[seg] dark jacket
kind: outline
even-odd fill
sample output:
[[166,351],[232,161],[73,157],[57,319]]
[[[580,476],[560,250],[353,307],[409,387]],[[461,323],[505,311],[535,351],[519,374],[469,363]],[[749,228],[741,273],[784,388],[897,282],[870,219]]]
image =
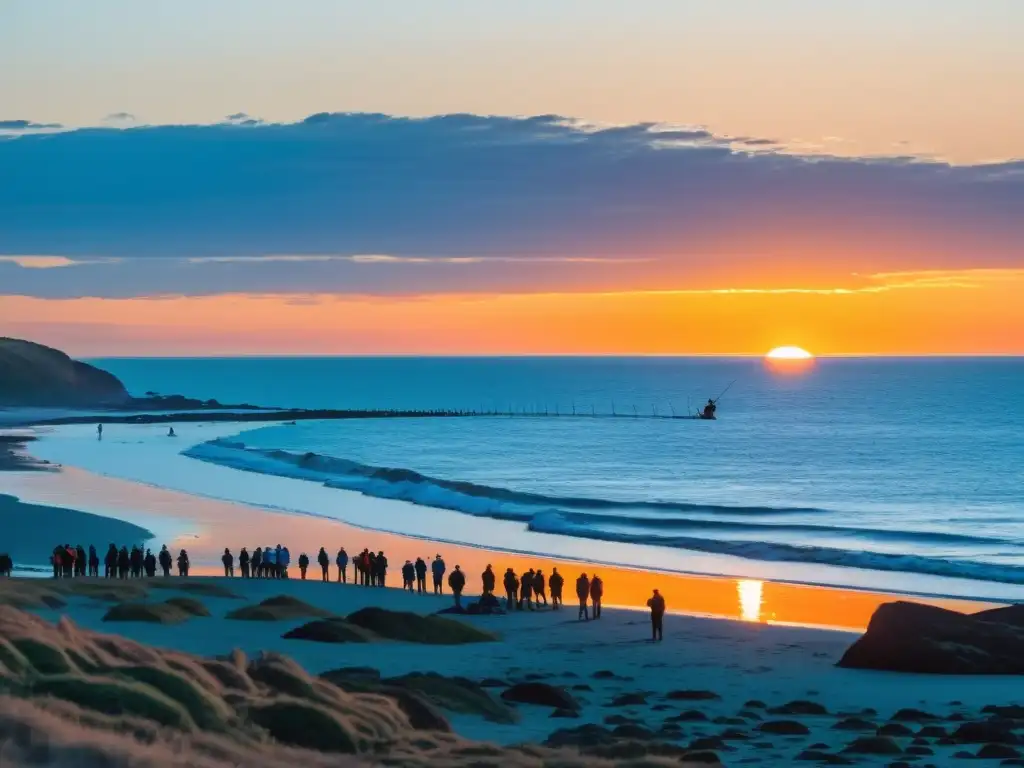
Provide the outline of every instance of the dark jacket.
[[415,569],[412,563],[406,563],[402,568],[401,572],[404,580],[410,582],[415,579]]
[[328,567],[330,563],[329,557],[324,549],[325,548],[320,548],[319,554],[317,559],[322,568]]
[[533,580],[536,574],[529,572],[523,574],[520,585],[521,593],[525,598],[532,594],[533,586]]
[[519,580],[516,576],[515,573],[510,570],[505,573],[503,581],[503,585],[505,588],[506,592],[516,593],[519,588]]
[[347,567],[349,560],[348,554],[344,549],[340,549],[336,557],[336,565],[343,568]]
[[446,565],[443,559],[436,559],[431,564],[431,569],[433,577],[435,581],[440,581],[446,571]]
[[652,617],[660,617],[666,612],[666,606],[664,598],[659,594],[654,596],[647,601],[647,605],[651,610]]
[[452,591],[456,593],[461,593],[465,585],[465,576],[463,572],[457,568],[449,575],[448,584]]
[[162,567],[166,569],[170,569],[172,562],[172,557],[169,551],[165,549],[162,549],[159,555],[159,561]]
[[250,556],[246,549],[242,548],[238,557],[239,562],[240,566],[245,566],[249,564],[250,560]]
[[298,559],[298,564],[300,569],[304,569],[308,568],[309,562],[309,558],[305,553],[301,553]]
[[553,573],[548,580],[549,585],[552,596],[560,597],[561,596],[564,583],[564,578],[559,573]]
[[603,595],[603,582],[599,577],[595,576],[591,581],[590,586],[590,595],[593,600],[599,600]]
[[534,576],[534,580],[533,587],[535,592],[540,593],[544,593],[546,584],[545,576],[541,572],[537,572]]
[[576,594],[580,600],[586,600],[589,598],[590,590],[590,583],[586,576],[581,575],[576,582]]
[[232,567],[234,563],[234,558],[231,553],[226,551],[222,557],[222,563],[227,567]]
[[484,592],[493,592],[496,584],[496,578],[494,572],[489,568],[483,572],[481,576],[483,588]]
[[427,566],[425,561],[421,558],[416,561],[414,566],[417,579],[425,579],[427,571]]

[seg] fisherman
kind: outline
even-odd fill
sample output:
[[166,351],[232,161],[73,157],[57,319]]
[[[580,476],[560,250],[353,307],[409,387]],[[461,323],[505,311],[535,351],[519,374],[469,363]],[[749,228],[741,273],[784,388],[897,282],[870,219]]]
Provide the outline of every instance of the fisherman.
[[666,604],[664,598],[660,595],[659,590],[654,589],[652,597],[646,602],[651,611],[652,635],[652,641],[661,641],[663,638],[663,619],[666,608]]
[[176,437],[176,434],[173,427],[170,427],[168,433],[167,437]]
[[717,409],[717,405],[713,399],[709,399],[707,404],[704,407],[701,416],[704,419],[715,419],[715,414]]

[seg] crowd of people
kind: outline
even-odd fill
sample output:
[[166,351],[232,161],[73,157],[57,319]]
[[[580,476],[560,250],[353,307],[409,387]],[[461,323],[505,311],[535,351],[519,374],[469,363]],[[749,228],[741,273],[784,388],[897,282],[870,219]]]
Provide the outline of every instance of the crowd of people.
[[[532,611],[549,606],[553,611],[563,608],[564,578],[555,567],[548,576],[540,569],[531,568],[519,575],[509,566],[502,577],[506,611]],[[149,550],[136,546],[119,548],[111,542],[103,560],[104,578],[126,579],[156,576],[158,565],[164,577],[170,576],[175,560],[165,544],[156,556]],[[403,590],[421,594],[428,593],[427,574],[431,576],[432,594],[441,595],[447,583],[457,608],[461,608],[461,598],[466,586],[466,575],[457,564],[449,574],[445,560],[438,553],[429,564],[422,558],[406,560],[401,569]],[[333,558],[338,583],[348,583],[348,567],[352,564],[352,583],[363,587],[385,587],[389,562],[383,551],[373,552],[366,548],[351,559],[343,546]],[[291,556],[288,548],[279,544],[275,546],[258,547],[250,554],[245,546],[241,548],[237,557],[240,578],[271,579],[288,579]],[[66,545],[56,546],[51,557],[54,578],[99,577],[100,561],[96,548]],[[578,621],[601,619],[604,582],[598,574],[580,573],[575,582],[575,592],[578,603]],[[652,639],[661,641],[665,599],[655,590],[647,605],[651,609]],[[481,597],[496,600],[497,576],[489,563],[481,575]],[[315,560],[321,571],[321,582],[331,582],[332,557],[321,546]],[[226,547],[221,558],[225,577],[235,578],[236,556]],[[190,564],[188,552],[181,548],[176,558],[177,576],[188,577]],[[309,556],[303,551],[297,561],[301,579],[305,581],[311,562]]]

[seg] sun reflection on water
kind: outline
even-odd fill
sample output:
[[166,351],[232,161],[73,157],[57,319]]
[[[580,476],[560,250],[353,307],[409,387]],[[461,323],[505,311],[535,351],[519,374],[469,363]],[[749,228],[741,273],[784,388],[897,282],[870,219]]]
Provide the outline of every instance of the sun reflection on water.
[[737,586],[740,608],[740,616],[744,621],[753,622],[759,622],[761,617],[763,590],[764,582],[757,580],[737,580]]

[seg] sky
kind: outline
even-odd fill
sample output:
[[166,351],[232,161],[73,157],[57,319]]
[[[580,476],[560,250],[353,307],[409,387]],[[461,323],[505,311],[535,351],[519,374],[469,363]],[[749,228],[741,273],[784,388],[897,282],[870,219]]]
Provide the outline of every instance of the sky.
[[824,354],[1024,354],[1024,65],[1024,4],[1017,0],[699,1],[525,0],[510,5],[461,0],[349,2],[345,0],[242,1],[0,0],[0,334],[30,338],[82,355],[305,354],[756,354],[790,343]]

